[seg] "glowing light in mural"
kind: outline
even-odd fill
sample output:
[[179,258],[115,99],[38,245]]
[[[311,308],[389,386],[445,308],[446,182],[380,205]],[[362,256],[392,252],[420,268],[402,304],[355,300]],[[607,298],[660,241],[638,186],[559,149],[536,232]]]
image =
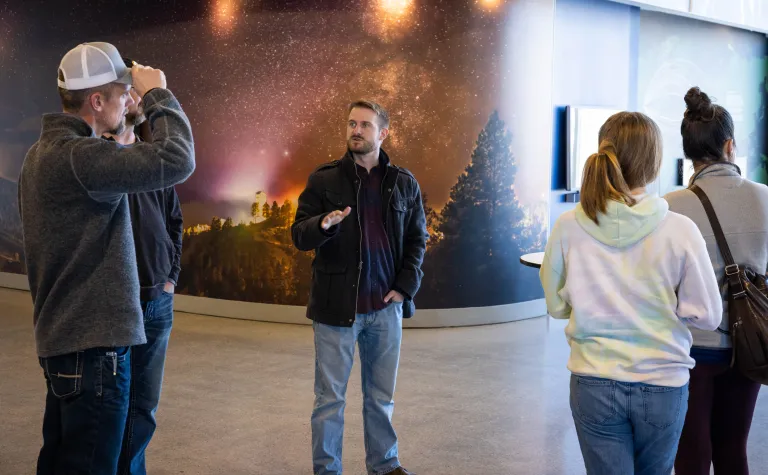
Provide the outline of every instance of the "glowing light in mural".
[[412,26],[414,17],[414,0],[376,0],[376,6],[375,11],[366,15],[366,20],[367,28],[370,32],[375,34],[385,41],[389,41],[401,37]]
[[476,3],[482,8],[489,11],[493,11],[499,8],[504,2],[504,0],[476,0]]
[[413,5],[413,0],[379,0],[379,8],[382,12],[392,16],[386,20],[392,20],[399,21],[401,17],[408,15]]
[[213,10],[212,21],[219,34],[229,34],[234,28],[240,8],[240,0],[213,0]]

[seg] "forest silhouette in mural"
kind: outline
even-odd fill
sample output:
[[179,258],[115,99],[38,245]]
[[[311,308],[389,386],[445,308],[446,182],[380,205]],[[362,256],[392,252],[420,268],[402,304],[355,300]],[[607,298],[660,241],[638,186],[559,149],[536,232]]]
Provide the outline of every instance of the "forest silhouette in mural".
[[[520,265],[519,258],[523,253],[543,250],[546,238],[545,217],[528,212],[517,200],[514,189],[516,166],[510,148],[512,137],[495,111],[479,136],[469,164],[452,188],[449,201],[439,213],[424,200],[430,237],[424,264],[425,279],[416,300],[421,308],[449,308],[497,305],[540,298],[540,288],[535,272]],[[283,204],[254,202],[251,208],[256,223],[234,225],[232,218],[214,217],[210,225],[186,229],[179,291],[191,295],[222,299],[305,306],[309,296],[312,254],[297,251],[292,245],[290,229],[295,211],[294,204],[287,199]]]
[[[520,265],[519,258],[524,253],[543,250],[546,238],[545,214],[532,212],[520,204],[515,194],[516,163],[510,149],[512,137],[495,111],[478,137],[470,162],[451,189],[450,199],[439,212],[431,207],[425,194],[424,203],[430,237],[423,267],[425,277],[416,301],[421,308],[453,308],[497,305],[541,298],[541,292],[535,272]],[[291,240],[290,228],[295,214],[295,204],[287,199],[282,204],[265,202],[264,193],[257,193],[261,199],[252,203],[251,212],[255,222],[235,224],[231,217],[214,217],[209,225],[190,226],[185,230],[181,274],[177,291],[183,294],[220,299],[291,305],[306,305],[309,295],[312,255],[295,249]],[[0,272],[23,273],[23,250],[14,183],[2,179],[0,187]]]

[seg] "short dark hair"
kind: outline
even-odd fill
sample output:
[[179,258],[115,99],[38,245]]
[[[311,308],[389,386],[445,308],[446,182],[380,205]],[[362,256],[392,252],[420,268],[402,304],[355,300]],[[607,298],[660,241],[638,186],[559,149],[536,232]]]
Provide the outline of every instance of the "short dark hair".
[[355,108],[363,108],[371,110],[375,112],[378,118],[379,122],[379,126],[382,128],[388,128],[390,124],[389,114],[382,106],[375,102],[366,100],[358,100],[351,103],[348,108],[348,113],[352,111]]
[[705,161],[712,162],[724,160],[723,151],[726,141],[734,139],[734,122],[730,113],[723,107],[713,103],[707,94],[703,92],[697,87],[693,87],[687,93],[685,97],[687,108],[681,126],[684,153],[687,158],[696,161]]
[[[70,90],[59,87],[58,90],[62,105],[64,111],[70,113],[78,113],[88,98],[95,93],[100,93],[105,94],[106,98],[110,98],[120,85],[115,83],[109,83],[104,85],[92,88],[77,90]],[[63,72],[59,70],[59,78],[62,82],[64,79]]]

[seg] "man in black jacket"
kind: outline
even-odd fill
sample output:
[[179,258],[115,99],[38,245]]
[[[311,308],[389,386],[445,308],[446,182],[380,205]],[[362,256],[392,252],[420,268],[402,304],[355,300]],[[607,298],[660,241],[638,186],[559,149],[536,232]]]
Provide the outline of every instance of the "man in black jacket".
[[[155,191],[129,194],[128,199],[139,275],[141,306],[144,313],[144,327],[148,343],[133,347],[131,358],[132,373],[130,406],[120,458],[118,475],[146,475],[145,451],[156,428],[155,414],[159,404],[166,354],[173,321],[173,294],[179,276],[183,233],[183,221],[179,199],[174,186]],[[140,97],[131,89],[134,104],[127,109],[125,130],[119,135],[104,134],[107,138],[128,146],[143,140],[136,132],[141,126],[146,124]],[[132,60],[123,59],[128,65]]]
[[416,179],[409,171],[393,165],[381,146],[389,132],[389,116],[382,107],[372,102],[359,101],[350,105],[347,129],[348,151],[344,158],[319,167],[309,178],[307,186],[301,195],[292,234],[294,244],[300,250],[317,252],[313,264],[313,278],[307,315],[313,322],[316,349],[315,404],[311,419],[314,473],[318,475],[341,474],[342,470],[343,415],[346,389],[353,362],[356,341],[359,346],[362,369],[366,466],[369,474],[405,475],[410,473],[400,466],[397,438],[391,422],[394,405],[393,399],[402,337],[402,318],[411,318],[415,309],[413,300],[419,288],[423,274],[421,267],[428,237],[420,188]]

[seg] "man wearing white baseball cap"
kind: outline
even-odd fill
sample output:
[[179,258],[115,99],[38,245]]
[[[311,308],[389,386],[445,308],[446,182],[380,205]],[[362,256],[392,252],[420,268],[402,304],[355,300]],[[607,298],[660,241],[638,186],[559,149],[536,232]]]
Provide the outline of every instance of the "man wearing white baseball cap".
[[[107,43],[84,43],[67,52],[58,69],[58,85],[64,112],[43,115],[40,139],[27,152],[19,180],[19,199],[29,283],[34,304],[34,322],[37,351],[48,388],[43,426],[43,444],[38,461],[37,475],[71,474],[115,475],[129,408],[131,347],[146,342],[127,193],[158,190],[183,182],[193,173],[195,166],[193,139],[189,121],[173,94],[167,88],[163,71],[137,65],[127,66],[114,46]],[[128,147],[100,138],[105,133],[119,134],[125,126],[126,109],[133,102],[129,92],[131,84],[142,98],[153,140]]]

